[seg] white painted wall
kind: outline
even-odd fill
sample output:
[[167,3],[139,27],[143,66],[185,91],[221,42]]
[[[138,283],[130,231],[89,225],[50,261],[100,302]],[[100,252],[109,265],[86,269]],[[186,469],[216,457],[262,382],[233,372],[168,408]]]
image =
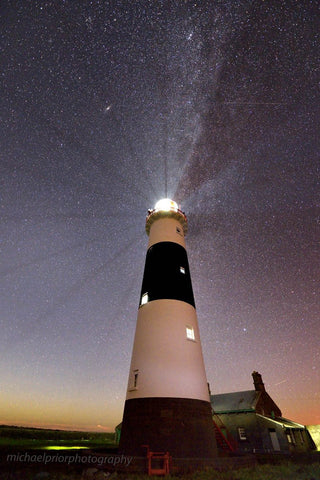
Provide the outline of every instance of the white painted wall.
[[[174,300],[155,300],[144,305],[139,309],[128,384],[127,399],[147,397],[166,397],[199,399],[209,401],[209,396],[201,346],[196,312],[193,306],[185,302]],[[188,340],[186,334],[186,326],[194,327],[195,341]],[[138,369],[138,378],[137,387],[134,389],[134,373]]]
[[[165,217],[157,220],[151,225],[149,237],[149,241],[148,248],[154,244],[165,241],[173,242],[179,244],[185,248],[185,241],[184,237],[183,228],[180,222],[175,218],[171,218]],[[180,233],[177,233],[177,227],[180,231]]]

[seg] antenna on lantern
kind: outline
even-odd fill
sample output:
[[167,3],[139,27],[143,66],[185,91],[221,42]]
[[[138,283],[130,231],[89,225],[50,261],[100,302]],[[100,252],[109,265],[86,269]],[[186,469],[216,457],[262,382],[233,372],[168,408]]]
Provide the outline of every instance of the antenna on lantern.
[[167,198],[167,171],[167,158],[165,155],[164,164],[164,168],[165,172],[164,170],[165,180],[165,197]]

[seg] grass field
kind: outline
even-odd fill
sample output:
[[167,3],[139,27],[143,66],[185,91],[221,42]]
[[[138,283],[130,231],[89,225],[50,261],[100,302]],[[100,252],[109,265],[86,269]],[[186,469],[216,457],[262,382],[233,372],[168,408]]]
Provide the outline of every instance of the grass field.
[[281,465],[259,465],[253,468],[243,468],[238,470],[219,472],[213,471],[194,473],[189,480],[260,480],[320,480],[320,464],[303,465],[299,465],[292,463],[286,463]]
[[[290,462],[286,462],[280,465],[259,465],[253,468],[245,468],[229,471],[222,472],[211,470],[180,476],[167,476],[166,479],[171,480],[320,480],[320,465],[317,463],[306,465],[301,465]],[[104,478],[123,480],[145,480],[158,479],[162,477],[151,477],[146,475],[124,474],[126,473],[119,474],[115,472],[105,476],[100,472],[91,472],[91,476],[87,477],[86,472],[73,472],[65,473],[61,471],[54,473],[46,471],[45,468],[40,472],[16,469],[15,471],[0,473],[0,480],[6,480],[10,479],[19,480],[35,480],[39,479],[46,480],[85,480],[89,478],[93,480],[96,478],[100,480]]]
[[0,428],[0,447],[38,449],[47,448],[49,447],[53,449],[55,447],[60,448],[64,447],[71,448],[103,448],[116,447],[113,433],[84,432],[43,429],[8,426],[1,425]]
[[[76,456],[77,450],[86,448],[92,450],[94,455],[100,452],[117,451],[113,433],[79,432],[0,426],[0,453],[2,452],[0,470],[0,480],[101,480],[105,479],[132,480],[148,480],[162,478],[130,473],[125,468],[118,474],[115,467],[108,472],[91,468],[91,475],[89,465],[78,464],[78,466],[53,464],[20,463],[16,461],[8,462],[7,453],[22,452],[27,451],[30,456],[35,451],[58,450],[66,450],[60,453],[64,455],[66,463],[68,459],[66,451],[71,448],[70,454]],[[260,459],[261,464],[247,468],[239,468],[231,470],[218,471],[213,469],[176,476],[166,476],[167,480],[316,480],[320,480],[320,453],[308,456],[297,456],[294,460],[283,457],[270,456]],[[57,452],[49,452],[44,454],[53,455]]]

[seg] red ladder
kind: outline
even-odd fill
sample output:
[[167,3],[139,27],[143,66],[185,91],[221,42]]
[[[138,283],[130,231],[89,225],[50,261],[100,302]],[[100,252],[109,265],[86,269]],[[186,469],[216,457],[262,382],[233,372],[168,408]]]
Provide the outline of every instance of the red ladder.
[[220,418],[217,414],[214,414],[214,421],[213,419],[216,440],[219,445],[222,449],[227,451],[234,452],[236,451],[238,446],[237,443],[228,431],[227,429]]

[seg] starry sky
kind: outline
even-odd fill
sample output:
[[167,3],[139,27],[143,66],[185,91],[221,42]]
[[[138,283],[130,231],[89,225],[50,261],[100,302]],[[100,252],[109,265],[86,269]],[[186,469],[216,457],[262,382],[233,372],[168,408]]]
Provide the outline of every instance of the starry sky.
[[0,7],[1,22],[0,137],[1,144],[0,175],[1,256],[0,269],[0,389],[0,423],[94,430],[112,430],[122,417],[148,237],[144,231],[147,210],[165,195],[177,201],[188,217],[189,229],[186,240],[207,375],[212,394],[253,389],[252,370],[261,372],[267,390],[283,412],[283,416],[304,424],[320,424],[319,287],[320,170],[319,153],[319,1],[269,1],[100,0],[75,2],[71,0],[3,0]]

